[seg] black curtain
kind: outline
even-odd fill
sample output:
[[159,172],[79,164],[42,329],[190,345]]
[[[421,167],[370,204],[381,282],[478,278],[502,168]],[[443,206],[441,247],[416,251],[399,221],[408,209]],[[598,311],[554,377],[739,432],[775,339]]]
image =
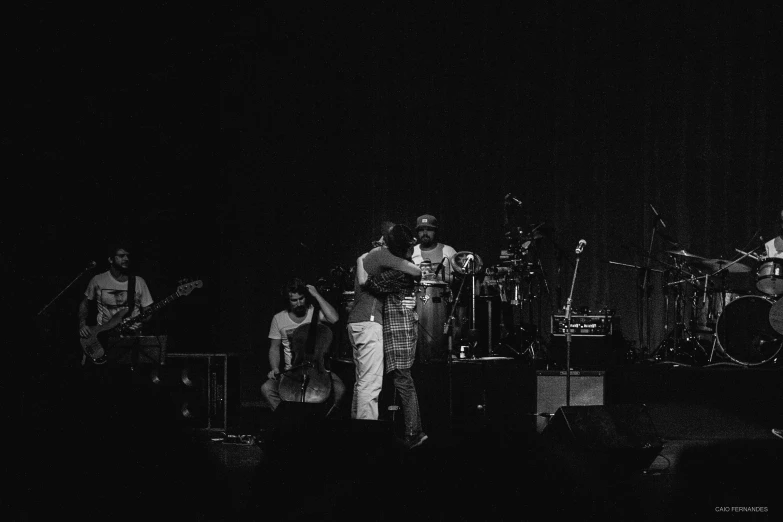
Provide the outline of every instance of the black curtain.
[[[670,261],[666,251],[684,249],[702,257],[729,259],[779,232],[774,221],[782,205],[780,73],[776,65],[782,11],[772,4],[688,3],[675,6],[604,1],[578,7],[569,2],[404,9],[391,3],[362,6],[280,6],[182,9],[168,4],[152,11],[78,12],[50,6],[19,9],[16,53],[9,68],[14,93],[5,100],[13,120],[2,141],[17,168],[3,174],[9,204],[4,207],[4,269],[24,286],[21,310],[30,318],[92,258],[105,266],[104,239],[117,234],[135,236],[140,246],[137,266],[158,298],[169,294],[182,276],[205,279],[206,287],[170,312],[177,334],[193,350],[249,352],[255,345],[264,350],[270,317],[283,306],[278,292],[284,280],[297,274],[313,282],[336,266],[350,266],[376,236],[382,219],[414,224],[417,214],[432,213],[441,220],[440,238],[457,249],[479,253],[487,267],[497,263],[505,246],[503,197],[509,192],[523,203],[516,215],[521,224],[547,223],[539,248],[549,291],[541,297],[546,315],[562,305],[570,290],[576,243],[587,240],[574,291],[574,306],[618,310],[624,335],[642,349],[639,266],[665,267],[643,255],[650,247],[654,207],[664,219],[651,246],[654,259]],[[59,300],[50,319],[70,333],[85,279]],[[652,273],[652,315],[650,349],[663,337],[663,278],[658,271]]]

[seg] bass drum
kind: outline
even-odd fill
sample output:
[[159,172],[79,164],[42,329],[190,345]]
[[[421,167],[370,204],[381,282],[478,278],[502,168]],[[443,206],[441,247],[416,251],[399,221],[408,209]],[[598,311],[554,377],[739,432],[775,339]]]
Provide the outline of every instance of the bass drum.
[[765,364],[776,358],[783,345],[783,337],[772,328],[769,318],[769,313],[774,301],[768,297],[751,295],[737,298],[726,305],[716,324],[716,332],[719,348],[724,355],[734,362],[746,366],[756,366]]

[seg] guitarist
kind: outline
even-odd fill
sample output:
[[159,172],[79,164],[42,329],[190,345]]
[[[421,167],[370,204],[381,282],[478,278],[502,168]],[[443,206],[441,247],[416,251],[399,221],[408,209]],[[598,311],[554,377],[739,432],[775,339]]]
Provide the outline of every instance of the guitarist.
[[[152,306],[153,300],[146,283],[141,277],[132,275],[130,271],[130,245],[121,241],[108,246],[109,269],[93,277],[89,282],[78,311],[80,337],[86,339],[92,335],[90,327],[107,323],[114,315],[127,310],[126,317],[137,316],[147,307]],[[83,356],[84,369],[82,387],[83,399],[81,403],[85,416],[84,421],[88,423],[98,422],[101,427],[102,420],[121,421],[128,418],[134,404],[131,387],[132,377],[129,366],[116,366],[112,364],[97,365],[87,362],[89,358]],[[129,296],[129,286],[135,288]]]
[[[114,315],[123,311],[127,311],[125,317],[134,317],[143,312],[145,308],[152,305],[153,300],[145,280],[141,276],[130,275],[130,246],[122,241],[109,246],[108,252],[109,270],[93,277],[90,281],[80,304],[78,312],[79,324],[79,333],[82,338],[88,338],[92,334],[89,325],[99,325],[107,323]],[[133,287],[133,293],[129,295],[129,286]]]
[[[339,317],[337,312],[334,308],[317,290],[313,285],[306,284],[303,280],[296,278],[287,284],[283,291],[283,295],[288,304],[287,308],[274,315],[270,325],[269,336],[270,341],[269,358],[270,370],[267,375],[267,379],[262,386],[261,393],[274,411],[281,402],[279,391],[279,376],[281,369],[285,371],[291,369],[294,364],[289,337],[291,333],[301,325],[311,323],[315,307],[308,303],[309,298],[315,299],[320,306],[319,321],[333,324],[337,322]],[[336,373],[331,372],[334,405],[330,411],[337,409],[345,391],[345,385]],[[283,360],[281,365],[281,351]]]

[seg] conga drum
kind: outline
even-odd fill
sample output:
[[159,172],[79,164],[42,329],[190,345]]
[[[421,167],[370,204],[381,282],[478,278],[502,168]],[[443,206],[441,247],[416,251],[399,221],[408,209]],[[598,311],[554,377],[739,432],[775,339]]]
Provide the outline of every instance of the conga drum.
[[438,281],[423,281],[416,288],[415,295],[418,320],[417,358],[419,362],[426,363],[433,361],[446,360],[448,353],[448,337],[444,331],[444,326],[448,319],[449,307],[451,300],[451,293],[447,283]]

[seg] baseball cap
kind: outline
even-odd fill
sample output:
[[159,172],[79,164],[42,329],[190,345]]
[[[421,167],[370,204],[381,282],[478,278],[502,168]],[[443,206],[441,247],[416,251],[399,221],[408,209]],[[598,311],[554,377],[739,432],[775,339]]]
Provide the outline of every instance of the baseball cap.
[[437,220],[434,216],[427,214],[417,217],[417,222],[416,229],[423,228],[423,227],[438,228]]

